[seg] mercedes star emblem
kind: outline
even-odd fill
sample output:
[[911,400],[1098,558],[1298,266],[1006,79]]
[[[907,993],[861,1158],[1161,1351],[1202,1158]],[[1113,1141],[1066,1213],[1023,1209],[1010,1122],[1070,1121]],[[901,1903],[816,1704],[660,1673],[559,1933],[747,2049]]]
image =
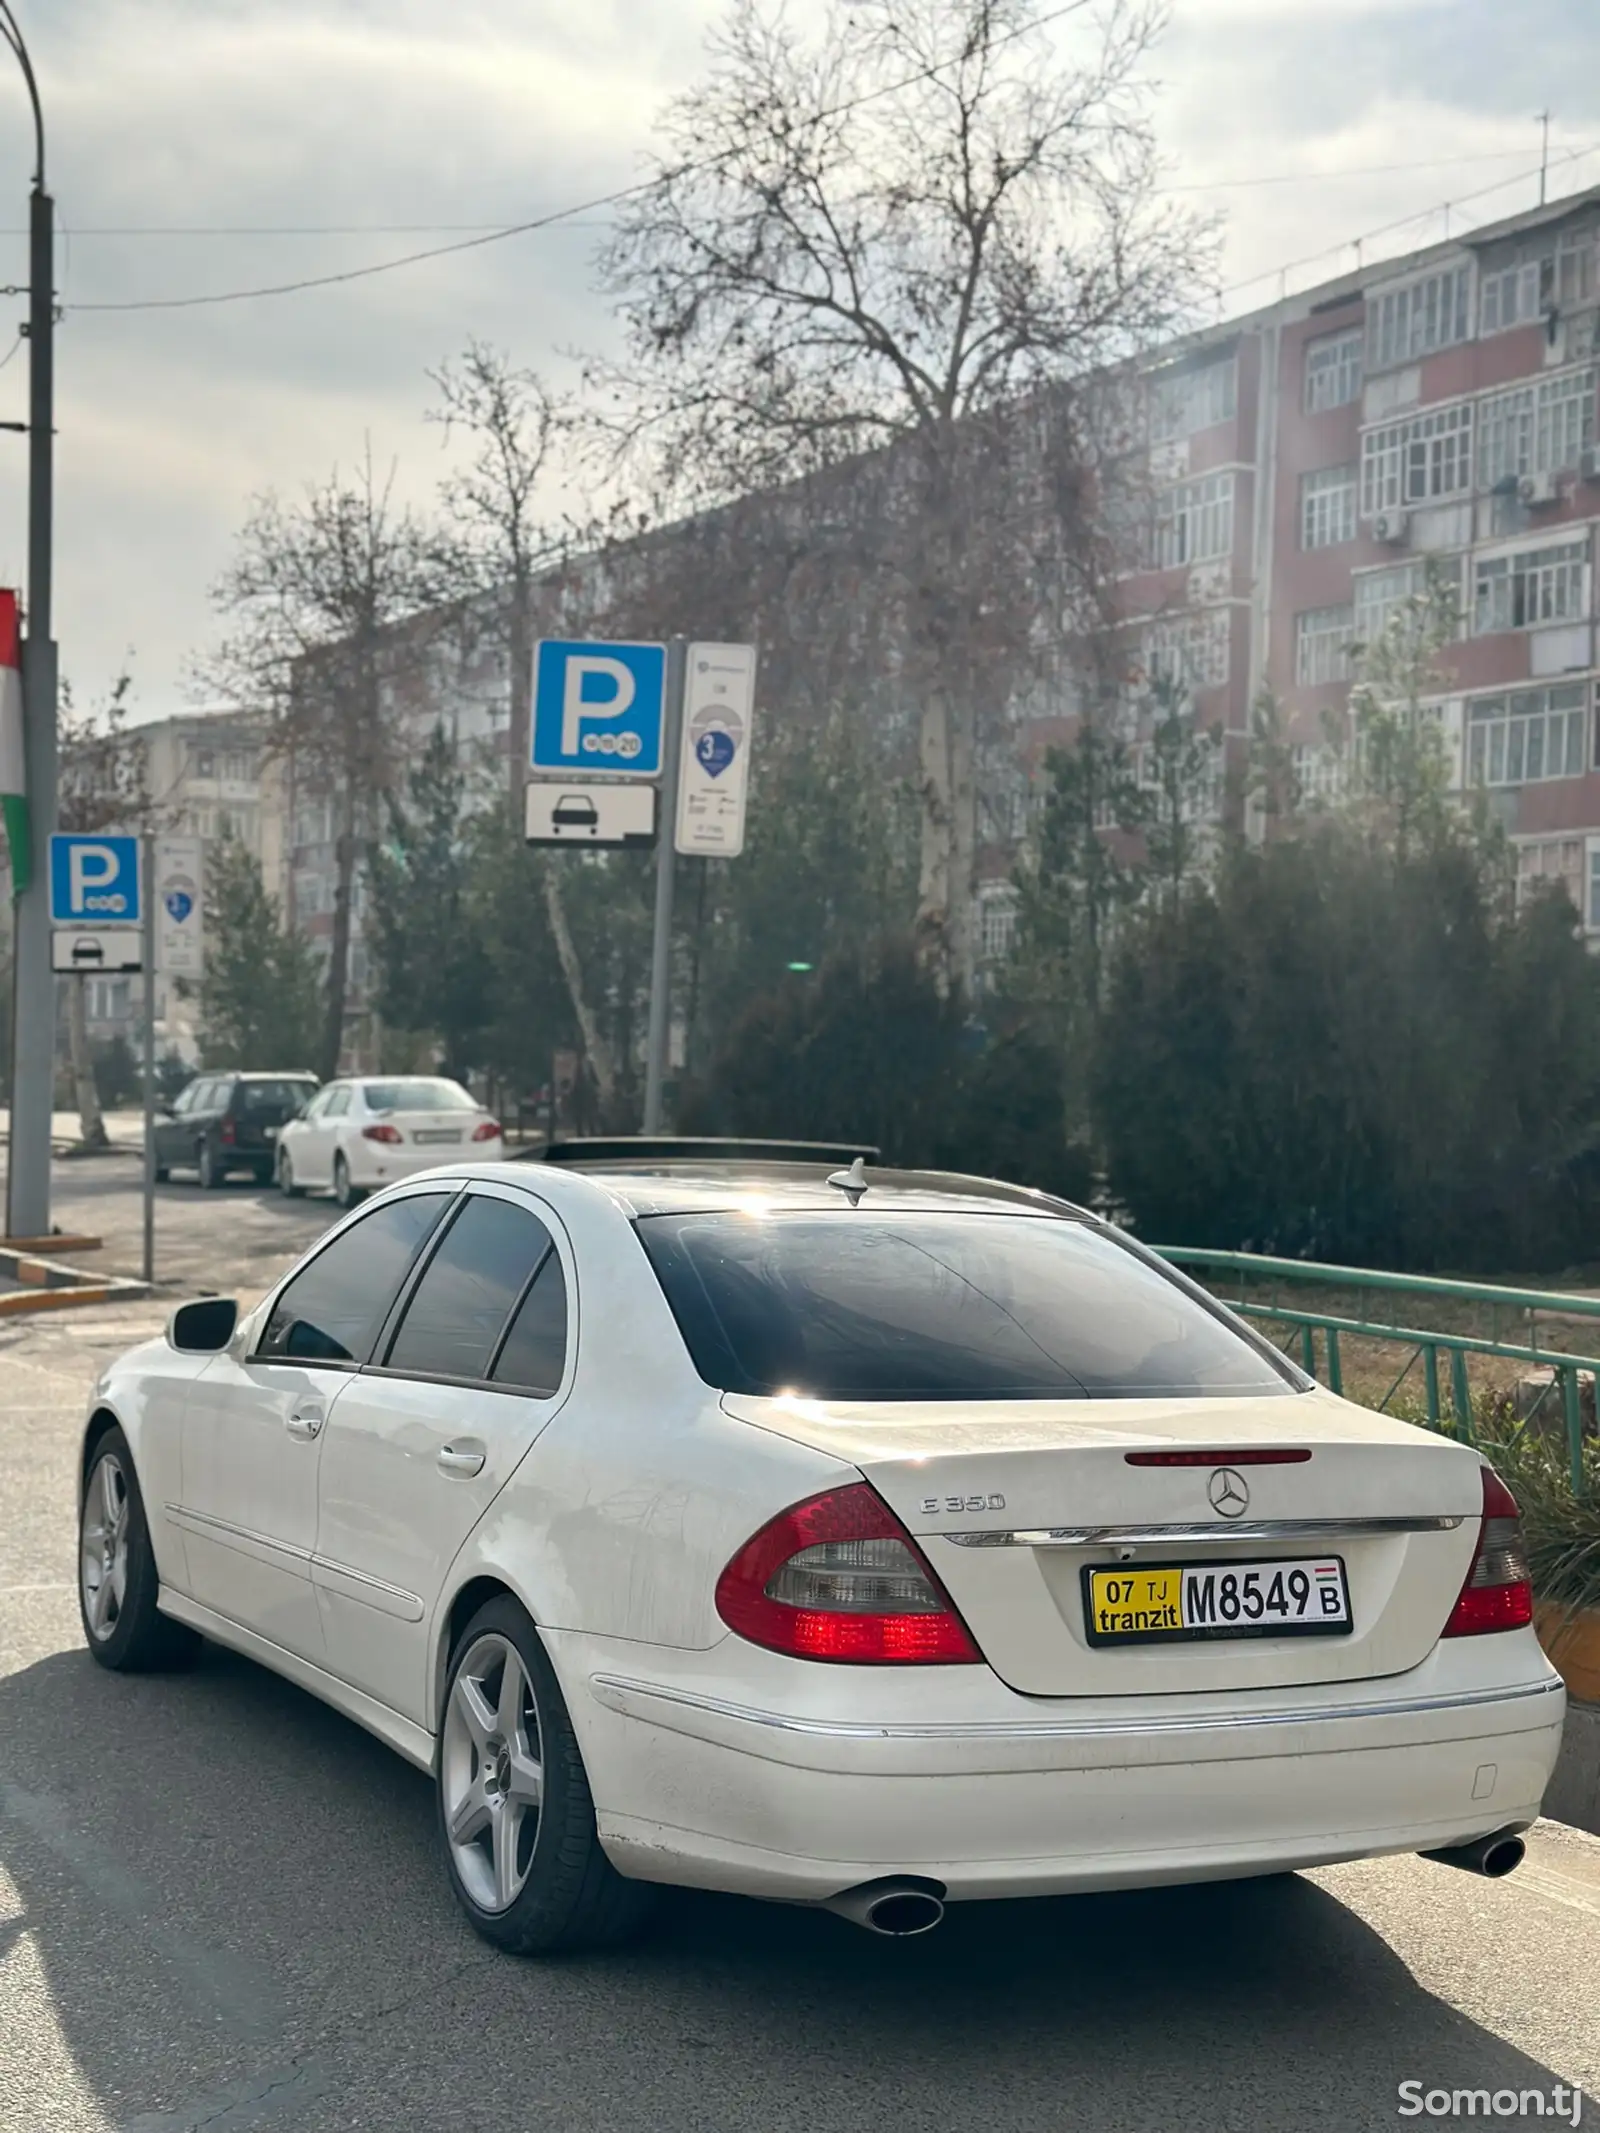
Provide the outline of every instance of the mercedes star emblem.
[[1228,1518],[1238,1518],[1248,1507],[1250,1499],[1248,1487],[1242,1475],[1235,1469],[1224,1467],[1213,1470],[1208,1485],[1207,1492],[1210,1503],[1218,1514]]

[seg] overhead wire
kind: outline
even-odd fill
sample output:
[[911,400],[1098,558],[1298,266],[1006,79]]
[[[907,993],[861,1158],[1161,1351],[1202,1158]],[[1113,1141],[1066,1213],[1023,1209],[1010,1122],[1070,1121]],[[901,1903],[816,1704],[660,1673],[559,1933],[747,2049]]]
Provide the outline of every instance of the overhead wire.
[[[74,312],[114,313],[192,309],[289,294],[358,281],[436,259],[463,253],[545,228],[652,191],[668,179],[712,168],[723,158],[714,155],[691,160],[664,174],[658,174],[562,209],[389,260],[283,283],[182,297],[80,303],[71,307]],[[898,81],[881,85],[817,113],[819,121],[837,117],[937,76],[962,61],[960,54],[920,69]],[[1091,0],[1064,0],[1064,4],[993,41],[998,46],[1084,10]]]

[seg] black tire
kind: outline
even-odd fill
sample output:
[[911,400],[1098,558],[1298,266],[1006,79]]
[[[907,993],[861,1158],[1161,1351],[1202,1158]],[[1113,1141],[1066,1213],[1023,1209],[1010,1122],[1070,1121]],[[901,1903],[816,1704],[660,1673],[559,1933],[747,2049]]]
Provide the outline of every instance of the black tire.
[[[487,1601],[466,1626],[450,1655],[436,1764],[436,1799],[442,1848],[451,1885],[470,1922],[483,1938],[506,1952],[531,1956],[618,1945],[641,1930],[659,1895],[654,1885],[626,1879],[612,1866],[599,1842],[592,1799],[577,1740],[555,1674],[529,1615],[509,1594]],[[462,1665],[488,1636],[503,1639],[518,1655],[531,1697],[543,1786],[525,1883],[504,1909],[484,1908],[463,1880],[447,1821],[447,1721]]]
[[[203,1642],[196,1630],[161,1615],[156,1607],[159,1577],[133,1461],[124,1433],[115,1426],[97,1441],[88,1466],[80,1503],[78,1587],[82,1625],[92,1658],[105,1669],[122,1672],[176,1670],[192,1664]],[[126,1558],[122,1596],[101,1612],[95,1601],[105,1577],[105,1550],[96,1548],[95,1532],[104,1532],[108,1464],[115,1472],[109,1488],[123,1505]],[[96,1566],[101,1575],[90,1581]],[[98,1566],[89,1559],[98,1554]]]
[[305,1188],[294,1183],[292,1161],[287,1151],[280,1151],[277,1161],[277,1181],[280,1192],[287,1198],[303,1197]]
[[165,1183],[169,1181],[170,1173],[169,1169],[166,1165],[158,1163],[153,1166],[152,1176],[155,1183]]
[[209,1140],[200,1142],[197,1153],[197,1175],[199,1186],[208,1191],[220,1188],[224,1180],[224,1172],[213,1153]]
[[272,1166],[264,1164],[256,1164],[253,1174],[255,1182],[262,1187],[266,1187],[272,1184],[274,1180],[274,1172]]
[[332,1173],[332,1190],[336,1203],[343,1209],[348,1210],[358,1205],[365,1196],[364,1190],[355,1186],[350,1179],[347,1161],[342,1152],[335,1155]]

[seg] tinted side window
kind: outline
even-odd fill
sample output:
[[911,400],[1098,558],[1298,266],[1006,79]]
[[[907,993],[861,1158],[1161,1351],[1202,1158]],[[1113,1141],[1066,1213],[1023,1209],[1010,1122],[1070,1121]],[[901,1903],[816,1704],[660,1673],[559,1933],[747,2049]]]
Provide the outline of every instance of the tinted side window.
[[551,1395],[559,1389],[564,1371],[568,1333],[566,1285],[559,1256],[552,1248],[519,1307],[491,1373],[492,1382],[533,1393]]
[[467,1200],[433,1255],[410,1300],[385,1360],[390,1369],[465,1378],[484,1378],[506,1319],[531,1274],[552,1247],[548,1230],[533,1214],[499,1199],[475,1195]]
[[341,1087],[332,1091],[329,1095],[323,1115],[330,1118],[344,1115],[349,1109],[351,1094],[349,1087]]
[[377,1208],[348,1228],[291,1281],[277,1299],[256,1354],[264,1358],[341,1362],[364,1360],[396,1290],[451,1195],[443,1192],[414,1196]]

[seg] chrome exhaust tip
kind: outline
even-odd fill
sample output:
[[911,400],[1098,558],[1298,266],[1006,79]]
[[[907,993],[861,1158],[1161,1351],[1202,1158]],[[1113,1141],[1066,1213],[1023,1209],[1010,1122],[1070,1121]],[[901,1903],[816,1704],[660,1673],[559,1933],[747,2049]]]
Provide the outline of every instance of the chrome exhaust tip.
[[885,1877],[842,1892],[827,1901],[824,1907],[880,1936],[900,1938],[913,1937],[930,1932],[940,1924],[946,1911],[942,1884],[905,1877]]
[[1504,1878],[1522,1864],[1527,1850],[1518,1828],[1508,1827],[1473,1840],[1463,1845],[1421,1853],[1421,1857],[1494,1879]]

